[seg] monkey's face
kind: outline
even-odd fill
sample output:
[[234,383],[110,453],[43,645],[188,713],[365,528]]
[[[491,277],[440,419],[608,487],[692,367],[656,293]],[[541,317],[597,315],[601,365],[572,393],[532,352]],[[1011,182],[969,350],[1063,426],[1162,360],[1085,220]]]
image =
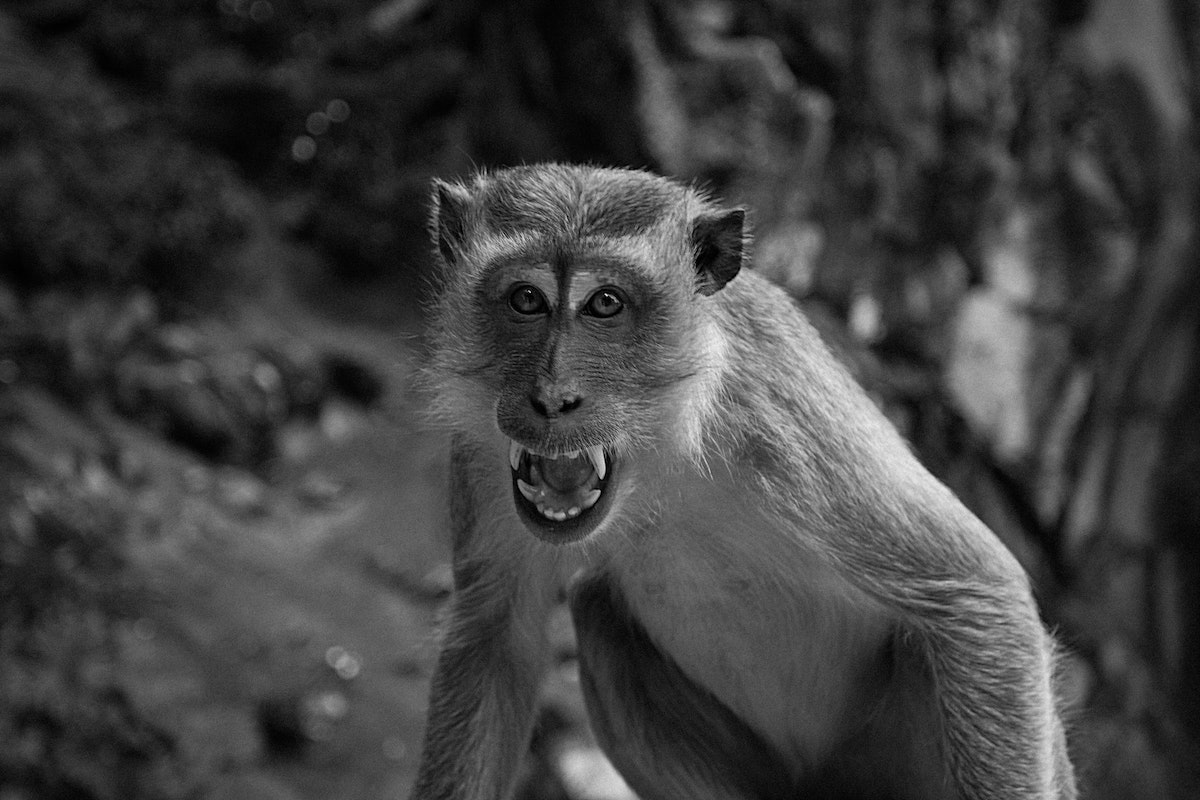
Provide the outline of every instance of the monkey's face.
[[599,528],[618,504],[623,482],[638,451],[666,446],[662,431],[671,429],[680,408],[674,392],[696,369],[684,355],[680,303],[690,302],[690,296],[656,284],[650,271],[607,253],[592,251],[559,258],[557,264],[521,259],[500,265],[490,273],[477,290],[481,335],[495,359],[491,380],[497,426],[508,440],[508,461],[513,498],[518,514],[532,533],[545,540],[558,543],[579,540]]
[[432,370],[439,391],[435,412],[480,444],[504,437],[495,462],[504,470],[518,515],[533,534],[554,544],[579,540],[605,526],[643,482],[648,463],[671,463],[699,452],[700,431],[724,350],[712,318],[715,294],[740,268],[743,251],[743,212],[719,210],[691,189],[645,173],[544,164],[481,175],[465,186],[435,182],[433,234],[444,267]]

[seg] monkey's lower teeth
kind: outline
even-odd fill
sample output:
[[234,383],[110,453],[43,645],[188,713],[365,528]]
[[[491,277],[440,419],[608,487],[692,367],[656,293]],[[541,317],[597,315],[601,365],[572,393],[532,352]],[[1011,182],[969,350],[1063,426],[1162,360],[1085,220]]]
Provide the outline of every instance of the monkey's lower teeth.
[[561,521],[578,516],[581,512],[578,507],[573,507],[565,511],[548,509],[542,506],[538,506],[538,511],[547,518],[556,521]]
[[525,498],[536,507],[539,513],[546,518],[555,521],[562,521],[579,516],[584,511],[593,507],[600,497],[602,493],[600,489],[592,489],[584,492],[577,496],[578,504],[563,508],[553,506],[548,503],[548,493],[545,487],[535,487],[518,478],[516,482],[518,489]]

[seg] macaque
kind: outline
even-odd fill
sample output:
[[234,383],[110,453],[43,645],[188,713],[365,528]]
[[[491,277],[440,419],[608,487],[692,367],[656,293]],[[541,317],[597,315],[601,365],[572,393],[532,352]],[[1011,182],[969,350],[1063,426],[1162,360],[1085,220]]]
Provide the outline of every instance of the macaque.
[[540,164],[480,174],[463,183],[434,182],[432,231],[441,267],[428,368],[433,414],[450,430],[454,599],[432,689],[423,755],[413,795],[418,800],[508,798],[531,734],[539,685],[550,658],[545,622],[565,588],[577,636],[581,686],[595,737],[622,775],[643,798],[886,798],[898,800],[1045,800],[1076,797],[1053,678],[1055,645],[1040,621],[1027,576],[998,538],[918,462],[898,433],[831,355],[785,292],[748,269],[745,212],[721,207],[697,189],[642,171]]

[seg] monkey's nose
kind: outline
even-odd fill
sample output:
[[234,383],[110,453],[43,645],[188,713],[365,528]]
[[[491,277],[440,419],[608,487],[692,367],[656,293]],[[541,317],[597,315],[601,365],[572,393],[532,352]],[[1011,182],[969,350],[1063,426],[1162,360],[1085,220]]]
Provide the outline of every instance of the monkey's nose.
[[535,390],[530,396],[530,403],[537,414],[548,419],[552,419],[569,413],[577,409],[582,405],[583,399],[578,393],[571,391],[563,391],[559,392]]

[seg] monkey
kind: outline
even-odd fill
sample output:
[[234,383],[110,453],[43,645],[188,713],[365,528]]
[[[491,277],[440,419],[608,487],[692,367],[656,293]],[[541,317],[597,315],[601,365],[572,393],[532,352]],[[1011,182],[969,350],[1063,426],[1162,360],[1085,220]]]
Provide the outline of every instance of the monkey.
[[434,180],[431,228],[437,266],[427,365],[431,413],[450,439],[453,600],[432,681],[423,750],[412,794],[416,800],[509,798],[534,722],[540,680],[549,662],[546,618],[565,593],[576,633],[580,684],[594,737],[642,800],[677,798],[1068,799],[1077,796],[1055,681],[1056,642],[1041,621],[1027,574],[998,538],[921,464],[896,429],[828,350],[791,297],[751,269],[746,210],[726,207],[693,186],[643,170],[543,163],[481,172],[462,182]]

